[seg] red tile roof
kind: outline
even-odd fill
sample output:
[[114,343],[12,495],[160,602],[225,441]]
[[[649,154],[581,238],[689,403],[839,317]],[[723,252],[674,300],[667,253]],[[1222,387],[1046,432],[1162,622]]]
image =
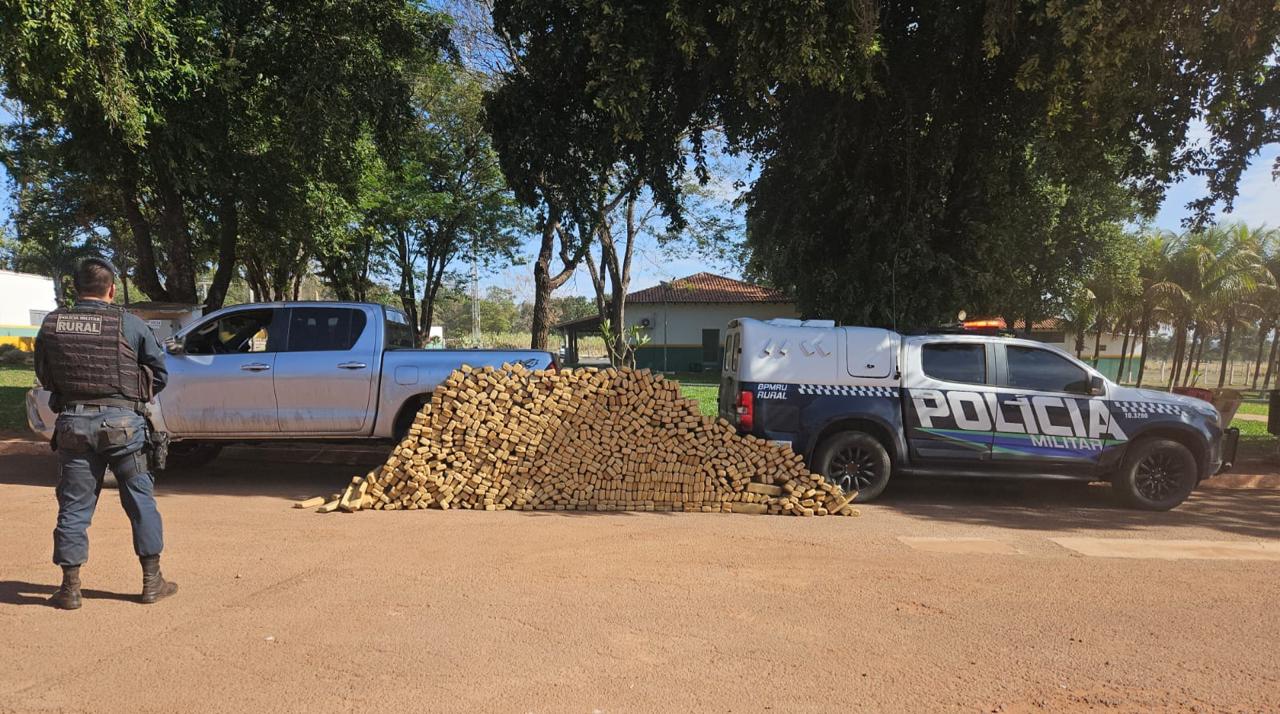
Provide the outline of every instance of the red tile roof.
[[627,296],[627,301],[632,304],[659,303],[791,303],[791,299],[777,290],[709,273],[702,272],[632,293]]
[[[1059,318],[1048,318],[1048,319],[1035,322],[1032,325],[1033,331],[1057,331],[1062,329],[1062,320]],[[1025,325],[1025,320],[1018,320],[1011,325],[1011,329],[1018,331],[1023,330]]]

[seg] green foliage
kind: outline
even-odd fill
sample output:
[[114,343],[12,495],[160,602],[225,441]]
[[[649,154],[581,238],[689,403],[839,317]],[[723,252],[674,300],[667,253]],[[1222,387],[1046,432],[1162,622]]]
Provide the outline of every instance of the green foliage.
[[0,369],[0,431],[18,431],[27,429],[25,413],[25,394],[34,384],[34,370],[29,366],[2,365]]
[[638,324],[627,327],[615,328],[611,320],[604,317],[600,324],[600,329],[610,362],[614,367],[635,367],[635,350],[649,343],[651,338],[646,329]]
[[[996,309],[1015,302],[1028,314],[1056,308],[1040,295],[1063,295],[1071,277],[1083,273],[1124,219],[1154,213],[1170,180],[1195,172],[1209,175],[1209,195],[1195,206],[1204,220],[1217,199],[1230,205],[1240,173],[1259,146],[1276,137],[1280,96],[1280,12],[1271,0],[1221,3],[1148,0],[1116,4],[1065,0],[1044,3],[770,2],[619,3],[614,0],[499,0],[494,7],[495,27],[514,49],[513,71],[488,99],[490,121],[506,172],[523,201],[588,214],[606,173],[620,164],[651,189],[677,229],[682,226],[681,177],[687,163],[703,168],[706,131],[722,128],[732,149],[748,151],[761,162],[761,175],[746,200],[750,272],[796,293],[802,312],[853,322],[907,326],[937,323],[963,309]],[[1188,127],[1199,118],[1212,138],[1201,146],[1188,143]]]
[[381,152],[393,149],[412,120],[410,71],[435,61],[448,47],[444,17],[404,0],[343,0],[322,4],[226,2],[222,0],[149,0],[139,3],[0,0],[0,77],[7,96],[21,104],[28,136],[22,142],[55,146],[58,160],[50,175],[83,177],[83,181],[53,183],[86,230],[127,233],[134,281],[150,298],[196,301],[196,276],[211,264],[215,269],[207,303],[221,305],[242,248],[249,280],[263,294],[287,297],[317,251],[334,237],[359,202],[359,181],[368,157],[361,140],[368,137]]
[[369,136],[358,147],[365,159],[355,201],[335,207],[329,238],[316,253],[323,273],[338,294],[347,299],[365,299],[380,279],[392,283],[400,306],[417,327],[420,337],[436,322],[437,294],[458,259],[472,259],[489,269],[517,261],[518,233],[525,220],[506,185],[481,118],[481,85],[479,79],[454,64],[429,64],[414,71],[413,119],[393,150],[379,152]]

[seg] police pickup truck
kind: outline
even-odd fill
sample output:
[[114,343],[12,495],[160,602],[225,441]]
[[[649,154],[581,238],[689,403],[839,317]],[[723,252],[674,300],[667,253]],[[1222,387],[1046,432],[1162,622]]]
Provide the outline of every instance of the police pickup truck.
[[744,433],[789,444],[818,472],[865,502],[881,494],[891,477],[930,474],[1061,478],[1111,482],[1118,498],[1127,506],[1148,510],[1169,510],[1185,500],[1200,480],[1231,466],[1239,431],[1222,427],[1218,411],[1208,402],[1184,396],[1119,386],[1059,349],[1035,341],[961,331],[909,336],[878,328],[836,326],[830,321],[737,319],[728,324],[719,395],[719,412]]

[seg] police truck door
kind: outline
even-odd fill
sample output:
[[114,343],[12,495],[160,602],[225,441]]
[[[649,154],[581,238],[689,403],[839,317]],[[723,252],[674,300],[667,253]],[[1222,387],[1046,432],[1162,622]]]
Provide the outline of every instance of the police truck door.
[[991,345],[977,339],[947,338],[915,338],[909,341],[904,383],[905,392],[904,407],[907,436],[913,463],[954,467],[960,470],[988,465],[990,456],[993,426],[987,401],[993,396],[994,354]]
[[1091,395],[1091,373],[1057,351],[1030,345],[1002,344],[996,346],[1000,351],[1000,384],[996,391],[1000,407],[993,447],[993,463],[1023,470],[1031,463],[1042,464],[1056,472],[1078,471],[1083,475],[1091,475],[1106,445],[1113,445],[1111,417],[1103,395]]

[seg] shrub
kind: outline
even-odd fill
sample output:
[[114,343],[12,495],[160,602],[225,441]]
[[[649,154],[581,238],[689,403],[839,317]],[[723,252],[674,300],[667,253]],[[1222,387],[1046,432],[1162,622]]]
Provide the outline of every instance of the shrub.
[[34,362],[34,357],[33,353],[26,352],[10,344],[0,345],[0,365],[9,366],[33,366]]

